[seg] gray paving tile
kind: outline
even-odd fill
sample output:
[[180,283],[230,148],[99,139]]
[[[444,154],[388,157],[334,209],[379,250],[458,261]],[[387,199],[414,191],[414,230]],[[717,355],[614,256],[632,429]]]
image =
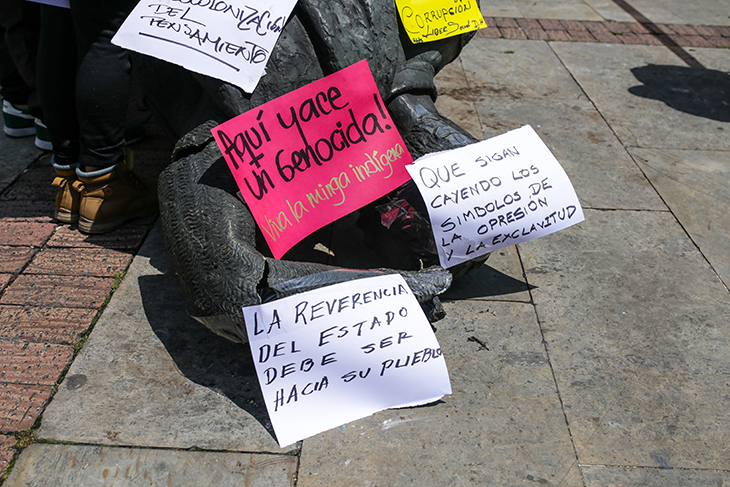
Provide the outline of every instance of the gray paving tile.
[[688,23],[675,14],[672,7],[679,3],[674,0],[665,1],[667,0],[630,0],[629,4],[652,22],[657,23]]
[[483,135],[485,139],[527,124],[532,125],[561,164],[569,177],[583,206],[593,208],[647,209],[662,210],[667,209],[629,155],[591,103],[584,100],[556,100],[548,98],[527,98],[514,100],[502,97],[488,97],[476,103],[484,131]]
[[457,124],[478,139],[482,139],[482,130],[474,103],[469,96],[464,97],[457,93],[456,96],[444,95],[440,96],[436,104],[439,112]]
[[464,276],[454,281],[451,287],[441,297],[441,301],[450,301],[468,299],[531,302],[527,284],[524,281],[522,266],[515,247],[511,246],[491,253],[490,257],[483,265]]
[[438,94],[436,105],[440,113],[452,120],[475,137],[480,139],[482,131],[474,103],[478,97],[474,95],[474,90],[470,87],[460,59],[457,59],[442,70],[435,78]]
[[468,83],[460,57],[448,64],[435,76],[434,80],[437,87],[439,96],[446,94],[450,91],[455,90],[464,90],[468,89]]
[[210,332],[190,316],[190,307],[171,265],[163,243],[160,227],[156,226],[134,260],[126,276],[44,414],[42,425],[37,434],[38,438],[80,443],[175,448],[192,448],[257,452],[281,452],[273,438],[248,347],[232,343]]
[[[688,48],[688,52],[706,67],[713,69],[722,71],[726,73],[730,72],[730,54],[728,53],[728,49],[706,48]],[[730,15],[728,15],[726,25],[730,25]],[[713,22],[708,25],[718,25],[718,22]],[[729,7],[724,10],[728,10]]]
[[519,303],[462,301],[446,304],[447,317],[436,324],[436,334],[445,356],[452,383],[453,394],[430,406],[384,411],[303,441],[298,483],[299,487],[369,485],[470,486],[474,485],[511,486],[530,481],[548,485],[582,486],[573,450],[532,306]]
[[605,20],[621,22],[632,22],[636,20],[633,17],[622,9],[612,0],[586,0],[586,3]]
[[559,2],[542,2],[531,0],[515,0],[519,10],[523,17],[530,18],[550,19],[573,20],[600,21],[604,19],[589,5],[585,1],[579,0],[563,0]]
[[725,98],[730,91],[730,55],[727,50],[713,50],[705,55],[705,49],[698,48],[692,53],[703,59],[706,70],[688,68],[680,59],[663,46],[640,46],[554,42],[550,45],[626,147],[703,150],[730,150],[730,109]]
[[730,484],[730,472],[701,470],[682,470],[651,468],[614,467],[587,465],[581,467],[586,483],[586,487],[634,487],[638,486],[647,487],[671,487],[704,486],[722,487]]
[[480,9],[483,16],[488,17],[500,17],[517,18],[522,16],[517,5],[513,0],[493,0],[495,1],[481,2]]
[[276,487],[293,486],[297,461],[296,457],[285,455],[241,454],[220,452],[180,451],[153,449],[103,447],[77,445],[34,444],[23,452],[4,485],[9,487],[22,486],[48,486],[52,485],[81,487],[114,486],[122,487],[127,486],[227,486]]
[[[606,387],[613,394],[610,401],[601,404],[581,398],[581,404],[577,407],[571,396],[565,407],[569,418],[576,417],[576,422],[571,421],[571,431],[575,432],[574,424],[579,431],[575,439],[576,447],[581,463],[638,466],[650,466],[672,468],[695,468],[728,469],[730,457],[727,452],[727,414],[720,411],[727,395],[727,371],[717,379],[707,378],[707,374],[687,374],[683,376],[668,374],[660,367],[667,365],[644,362],[634,364],[637,373],[624,376]],[[594,387],[602,387],[595,374],[583,375],[572,377],[584,383],[594,378]],[[588,389],[577,385],[576,389],[583,389],[581,396],[593,395]],[[601,394],[599,400],[607,398],[608,394]],[[590,437],[582,436],[587,430],[591,433]]]
[[536,2],[532,0],[497,0],[487,2],[481,1],[481,13],[486,17],[536,18],[578,20],[604,20],[591,5],[591,1],[573,0],[566,0],[559,2]]
[[658,23],[672,23],[702,25],[730,25],[730,20],[728,13],[730,6],[726,0],[701,0],[691,3],[680,0],[630,0],[630,4],[653,22]]
[[533,296],[580,464],[657,467],[665,463],[673,468],[730,470],[730,421],[725,403],[730,392],[730,334],[726,333],[730,317],[730,295],[673,217],[665,212],[587,211],[586,221],[555,234],[520,245],[520,252]]
[[639,148],[630,150],[637,162],[679,221],[726,284],[730,286],[730,218],[727,213],[730,202],[730,168],[727,163],[730,158],[730,152],[692,151],[683,151]]
[[547,43],[521,40],[474,38],[463,50],[460,57],[467,80],[474,96],[485,98],[492,96],[501,96],[516,99],[528,97],[549,97],[553,99],[568,99],[573,100],[586,97]]
[[[663,204],[634,163],[601,115],[576,84],[546,43],[481,39],[475,39],[478,43],[471,49],[469,44],[461,57],[470,91],[461,97],[465,100],[474,101],[482,130],[481,138],[485,139],[528,124],[533,126],[562,164],[569,176],[583,205],[592,208],[665,209]],[[456,86],[453,75],[448,86]],[[453,91],[452,97],[459,96],[462,92]],[[511,49],[514,54],[503,54]]]

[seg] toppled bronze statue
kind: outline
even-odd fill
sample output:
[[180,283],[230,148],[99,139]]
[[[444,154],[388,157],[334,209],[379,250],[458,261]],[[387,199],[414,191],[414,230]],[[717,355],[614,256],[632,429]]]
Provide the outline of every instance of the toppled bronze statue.
[[[449,288],[452,280],[485,261],[486,257],[446,270],[439,266],[432,237],[425,207],[412,181],[359,211],[358,226],[364,231],[366,243],[381,254],[390,269],[353,270],[314,263],[266,257],[267,251],[248,208],[237,196],[238,190],[210,130],[222,122],[366,58],[390,114],[414,159],[428,153],[472,144],[478,140],[439,113],[435,107],[436,92],[434,74],[456,58],[473,33],[417,45],[410,42],[397,15],[394,0],[299,0],[279,39],[256,90],[251,95],[230,84],[183,70],[153,58],[140,58],[135,69],[153,109],[162,117],[171,133],[180,138],[173,153],[173,162],[162,174],[159,181],[160,210],[164,236],[171,258],[199,320],[213,331],[233,341],[245,342],[247,338],[241,307],[354,278],[397,272],[403,275],[432,322],[445,316],[437,295]],[[382,226],[380,214],[394,208],[417,221],[423,224]]]

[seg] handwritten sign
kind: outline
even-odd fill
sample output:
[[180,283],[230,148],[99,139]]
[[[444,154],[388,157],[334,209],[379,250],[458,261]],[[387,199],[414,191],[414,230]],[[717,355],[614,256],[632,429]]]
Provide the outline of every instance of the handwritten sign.
[[553,233],[584,220],[583,212],[571,183],[561,166],[532,128],[525,126],[518,129],[482,142],[457,149],[428,155],[421,158],[408,168],[426,203],[436,242],[441,265],[447,268],[495,250]]
[[441,350],[429,323],[416,299],[401,276],[394,274],[341,283],[257,306],[243,308],[252,355],[270,418],[280,445],[285,446],[328,429],[339,426],[387,408],[404,407],[430,403],[451,392],[448,374]]
[[402,23],[412,42],[417,44],[445,38],[487,27],[485,23],[476,0],[396,0],[396,4]]
[[213,129],[213,134],[253,215],[262,231],[275,258],[279,258],[296,243],[309,234],[386,194],[410,179],[405,167],[412,159],[380,96],[367,62],[363,61],[269,102],[224,123]]
[[112,40],[114,44],[180,65],[190,70],[223,80],[239,86],[248,93],[252,93],[262,75],[273,48],[297,0],[155,0],[139,2],[120,28]]

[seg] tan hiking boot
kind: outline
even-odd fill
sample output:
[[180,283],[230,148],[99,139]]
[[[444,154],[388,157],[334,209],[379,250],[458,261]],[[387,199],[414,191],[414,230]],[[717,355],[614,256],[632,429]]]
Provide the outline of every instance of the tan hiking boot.
[[58,188],[55,200],[55,205],[54,218],[59,222],[67,224],[76,224],[79,220],[80,195],[77,190],[73,188],[73,183],[76,179],[76,174],[75,169],[63,170],[55,169],[57,176],[51,183]]
[[88,178],[81,176],[73,183],[73,187],[79,192],[81,197],[79,213],[79,231],[86,233],[105,233],[116,229],[129,220],[149,216],[158,212],[158,204],[156,188],[149,186],[133,172],[133,154],[127,149],[127,156],[124,161],[118,163],[114,171],[104,175]]

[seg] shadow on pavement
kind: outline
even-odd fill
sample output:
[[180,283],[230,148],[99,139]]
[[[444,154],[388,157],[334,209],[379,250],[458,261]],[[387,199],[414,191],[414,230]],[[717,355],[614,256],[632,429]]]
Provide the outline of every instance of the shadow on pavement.
[[[145,315],[151,329],[158,338],[181,373],[188,379],[227,398],[254,418],[274,437],[274,434],[258,382],[253,359],[248,345],[237,344],[215,334],[194,319],[191,305],[177,276],[163,241],[161,232],[153,231],[150,237],[156,240],[151,244],[144,246],[139,255],[149,258],[149,265],[159,273],[141,275],[138,279],[139,290]],[[526,291],[529,285],[487,265],[483,265],[455,282],[453,286],[443,297],[454,300],[504,295]],[[346,238],[342,246],[348,247]]]
[[642,85],[629,88],[631,94],[642,97],[661,101],[670,107],[689,114],[722,122],[730,122],[730,76],[725,72],[709,69],[669,65],[658,65],[650,64],[646,66],[630,69],[633,74]]
[[536,288],[527,284],[485,264],[461,278],[455,281],[449,289],[440,297],[444,301],[451,301],[463,299],[482,298],[504,296],[525,291]]
[[261,423],[269,433],[274,434],[258,382],[252,357],[248,345],[234,343],[215,334],[191,317],[192,312],[182,288],[169,262],[164,262],[164,274],[143,276],[139,277],[139,285],[146,316],[153,331],[165,347],[182,374],[191,381],[216,392],[226,397]]

